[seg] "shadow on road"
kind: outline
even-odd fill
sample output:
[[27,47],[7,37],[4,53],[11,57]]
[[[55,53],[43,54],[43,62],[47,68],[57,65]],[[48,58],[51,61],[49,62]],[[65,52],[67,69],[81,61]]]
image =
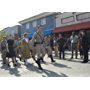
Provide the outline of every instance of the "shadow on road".
[[27,64],[26,69],[30,70],[28,71],[33,71],[38,73],[42,73],[42,71],[37,68],[39,67],[37,67],[32,64],[28,63],[28,66]]
[[82,61],[78,59],[78,61],[74,59],[68,59],[67,61],[78,63],[81,63],[83,60]]
[[9,73],[12,75],[16,75],[14,76],[20,77],[22,75],[20,75],[17,67],[15,68],[9,68]]
[[43,77],[68,77],[66,74],[62,73],[59,74],[55,72],[48,70],[44,69],[44,71],[43,71],[46,75],[47,76],[43,75],[41,76]]
[[63,64],[53,63],[54,66],[62,68],[67,68],[71,69],[71,67],[67,67],[69,66]]
[[2,64],[1,69],[8,70],[10,74],[15,76],[20,77],[22,75],[19,74],[18,67],[12,68],[5,65],[3,65]]

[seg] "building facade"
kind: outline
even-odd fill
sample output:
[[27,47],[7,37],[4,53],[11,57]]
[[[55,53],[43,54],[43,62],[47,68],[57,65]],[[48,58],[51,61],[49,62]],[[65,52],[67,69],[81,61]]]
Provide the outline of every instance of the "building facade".
[[5,28],[2,30],[5,34],[6,36],[13,35],[11,36],[19,35],[20,37],[21,30],[21,26],[20,25],[16,25],[14,26]]
[[38,25],[42,25],[43,29],[43,34],[45,35],[43,36],[52,34],[54,29],[55,29],[56,24],[55,21],[55,17],[56,13],[54,12],[45,12],[43,13],[42,13],[33,17],[23,20],[19,22],[21,24],[22,28],[21,34],[24,34],[26,31],[29,35],[29,38],[33,38],[32,37],[35,31],[36,32],[37,31],[37,27]]
[[86,30],[90,30],[90,12],[67,12],[60,14],[56,15],[56,27],[54,31],[54,33],[58,33],[63,32],[73,31],[74,29],[74,31],[79,30],[84,30],[82,29]]

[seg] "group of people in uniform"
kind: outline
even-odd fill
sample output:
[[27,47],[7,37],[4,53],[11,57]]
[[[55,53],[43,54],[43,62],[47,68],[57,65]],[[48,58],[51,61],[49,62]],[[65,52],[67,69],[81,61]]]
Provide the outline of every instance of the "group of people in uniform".
[[[82,59],[84,59],[83,63],[89,62],[88,61],[88,50],[89,50],[88,46],[88,42],[86,36],[88,36],[83,33],[80,33],[79,36],[75,35],[75,34],[73,31],[72,34],[65,42],[65,39],[60,33],[59,36],[56,40],[55,36],[53,39],[51,36],[45,36],[45,38],[42,32],[42,26],[39,25],[36,32],[34,34],[32,38],[33,39],[29,39],[28,37],[28,33],[24,33],[24,35],[20,38],[16,37],[12,37],[11,35],[7,37],[3,36],[3,40],[1,42],[0,48],[3,61],[3,64],[6,65],[10,66],[9,58],[11,58],[13,63],[14,68],[15,67],[19,65],[18,64],[16,58],[19,58],[19,60],[24,62],[27,67],[28,63],[27,60],[31,58],[33,58],[33,59],[38,66],[39,69],[42,70],[43,70],[42,65],[41,67],[41,63],[46,63],[44,59],[45,55],[47,54],[48,56],[51,60],[51,62],[55,62],[54,58],[53,60],[53,56],[52,53],[54,49],[55,52],[55,56],[57,57],[58,55],[60,59],[65,59],[65,48],[67,45],[67,43],[70,47],[71,46],[71,50],[72,54],[71,55],[71,59],[73,58],[74,52],[75,50],[75,58],[77,59],[78,52],[77,47],[77,46],[79,47],[80,55],[80,56],[84,56],[84,58]],[[70,40],[71,45],[69,45],[68,43]]]
[[41,62],[46,63],[44,60],[44,56],[47,54],[49,58],[50,56],[51,62],[55,62],[52,55],[52,50],[50,46],[50,37],[48,36],[44,37],[42,31],[42,26],[38,26],[38,29],[37,30],[34,34],[31,40],[29,40],[28,35],[28,33],[24,33],[23,37],[21,38],[16,37],[12,37],[11,35],[7,37],[3,36],[3,40],[1,42],[1,46],[0,44],[1,48],[1,52],[4,66],[5,65],[6,65],[10,66],[9,62],[9,58],[11,58],[13,63],[14,68],[15,67],[19,65],[18,64],[16,58],[18,58],[25,63],[26,67],[28,64],[27,59],[34,58],[32,59],[36,62],[34,63],[37,63],[39,69],[42,70],[43,70],[42,65],[41,67]]

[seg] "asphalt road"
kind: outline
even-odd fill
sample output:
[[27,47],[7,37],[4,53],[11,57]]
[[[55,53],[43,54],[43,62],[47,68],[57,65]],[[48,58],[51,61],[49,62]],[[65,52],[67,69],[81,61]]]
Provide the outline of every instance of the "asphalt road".
[[18,60],[18,62],[20,65],[18,67],[14,68],[11,61],[11,64],[10,62],[11,67],[3,66],[2,64],[2,60],[0,55],[0,77],[89,77],[90,75],[90,60],[89,62],[85,64],[81,63],[82,60],[81,59],[77,59],[69,60],[70,56],[70,53],[66,55],[66,60],[61,60],[58,58],[54,58],[56,62],[55,63],[51,63],[49,58],[48,58],[46,55],[44,59],[46,62],[46,64],[42,64],[42,66],[44,70],[42,71],[38,69],[37,64],[32,60],[34,59],[29,59],[28,62],[28,66],[25,66],[24,63]]

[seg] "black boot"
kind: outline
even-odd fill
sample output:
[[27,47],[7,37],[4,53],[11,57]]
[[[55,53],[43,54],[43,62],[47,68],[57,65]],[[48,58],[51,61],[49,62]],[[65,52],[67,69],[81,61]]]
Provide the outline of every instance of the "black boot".
[[52,54],[51,56],[50,54],[51,62],[55,62],[53,59]]
[[61,59],[61,53],[59,53],[59,59]]
[[36,60],[34,56],[32,56],[33,59],[36,63]]
[[22,61],[21,57],[19,57],[19,60]]
[[3,58],[3,65],[7,64],[6,59],[7,58]]
[[40,59],[42,63],[46,64],[47,63],[43,60],[42,56]]
[[13,61],[13,66],[16,67],[18,66],[16,61]]
[[40,70],[43,70],[40,63],[40,59],[37,59],[36,63],[37,63]]

